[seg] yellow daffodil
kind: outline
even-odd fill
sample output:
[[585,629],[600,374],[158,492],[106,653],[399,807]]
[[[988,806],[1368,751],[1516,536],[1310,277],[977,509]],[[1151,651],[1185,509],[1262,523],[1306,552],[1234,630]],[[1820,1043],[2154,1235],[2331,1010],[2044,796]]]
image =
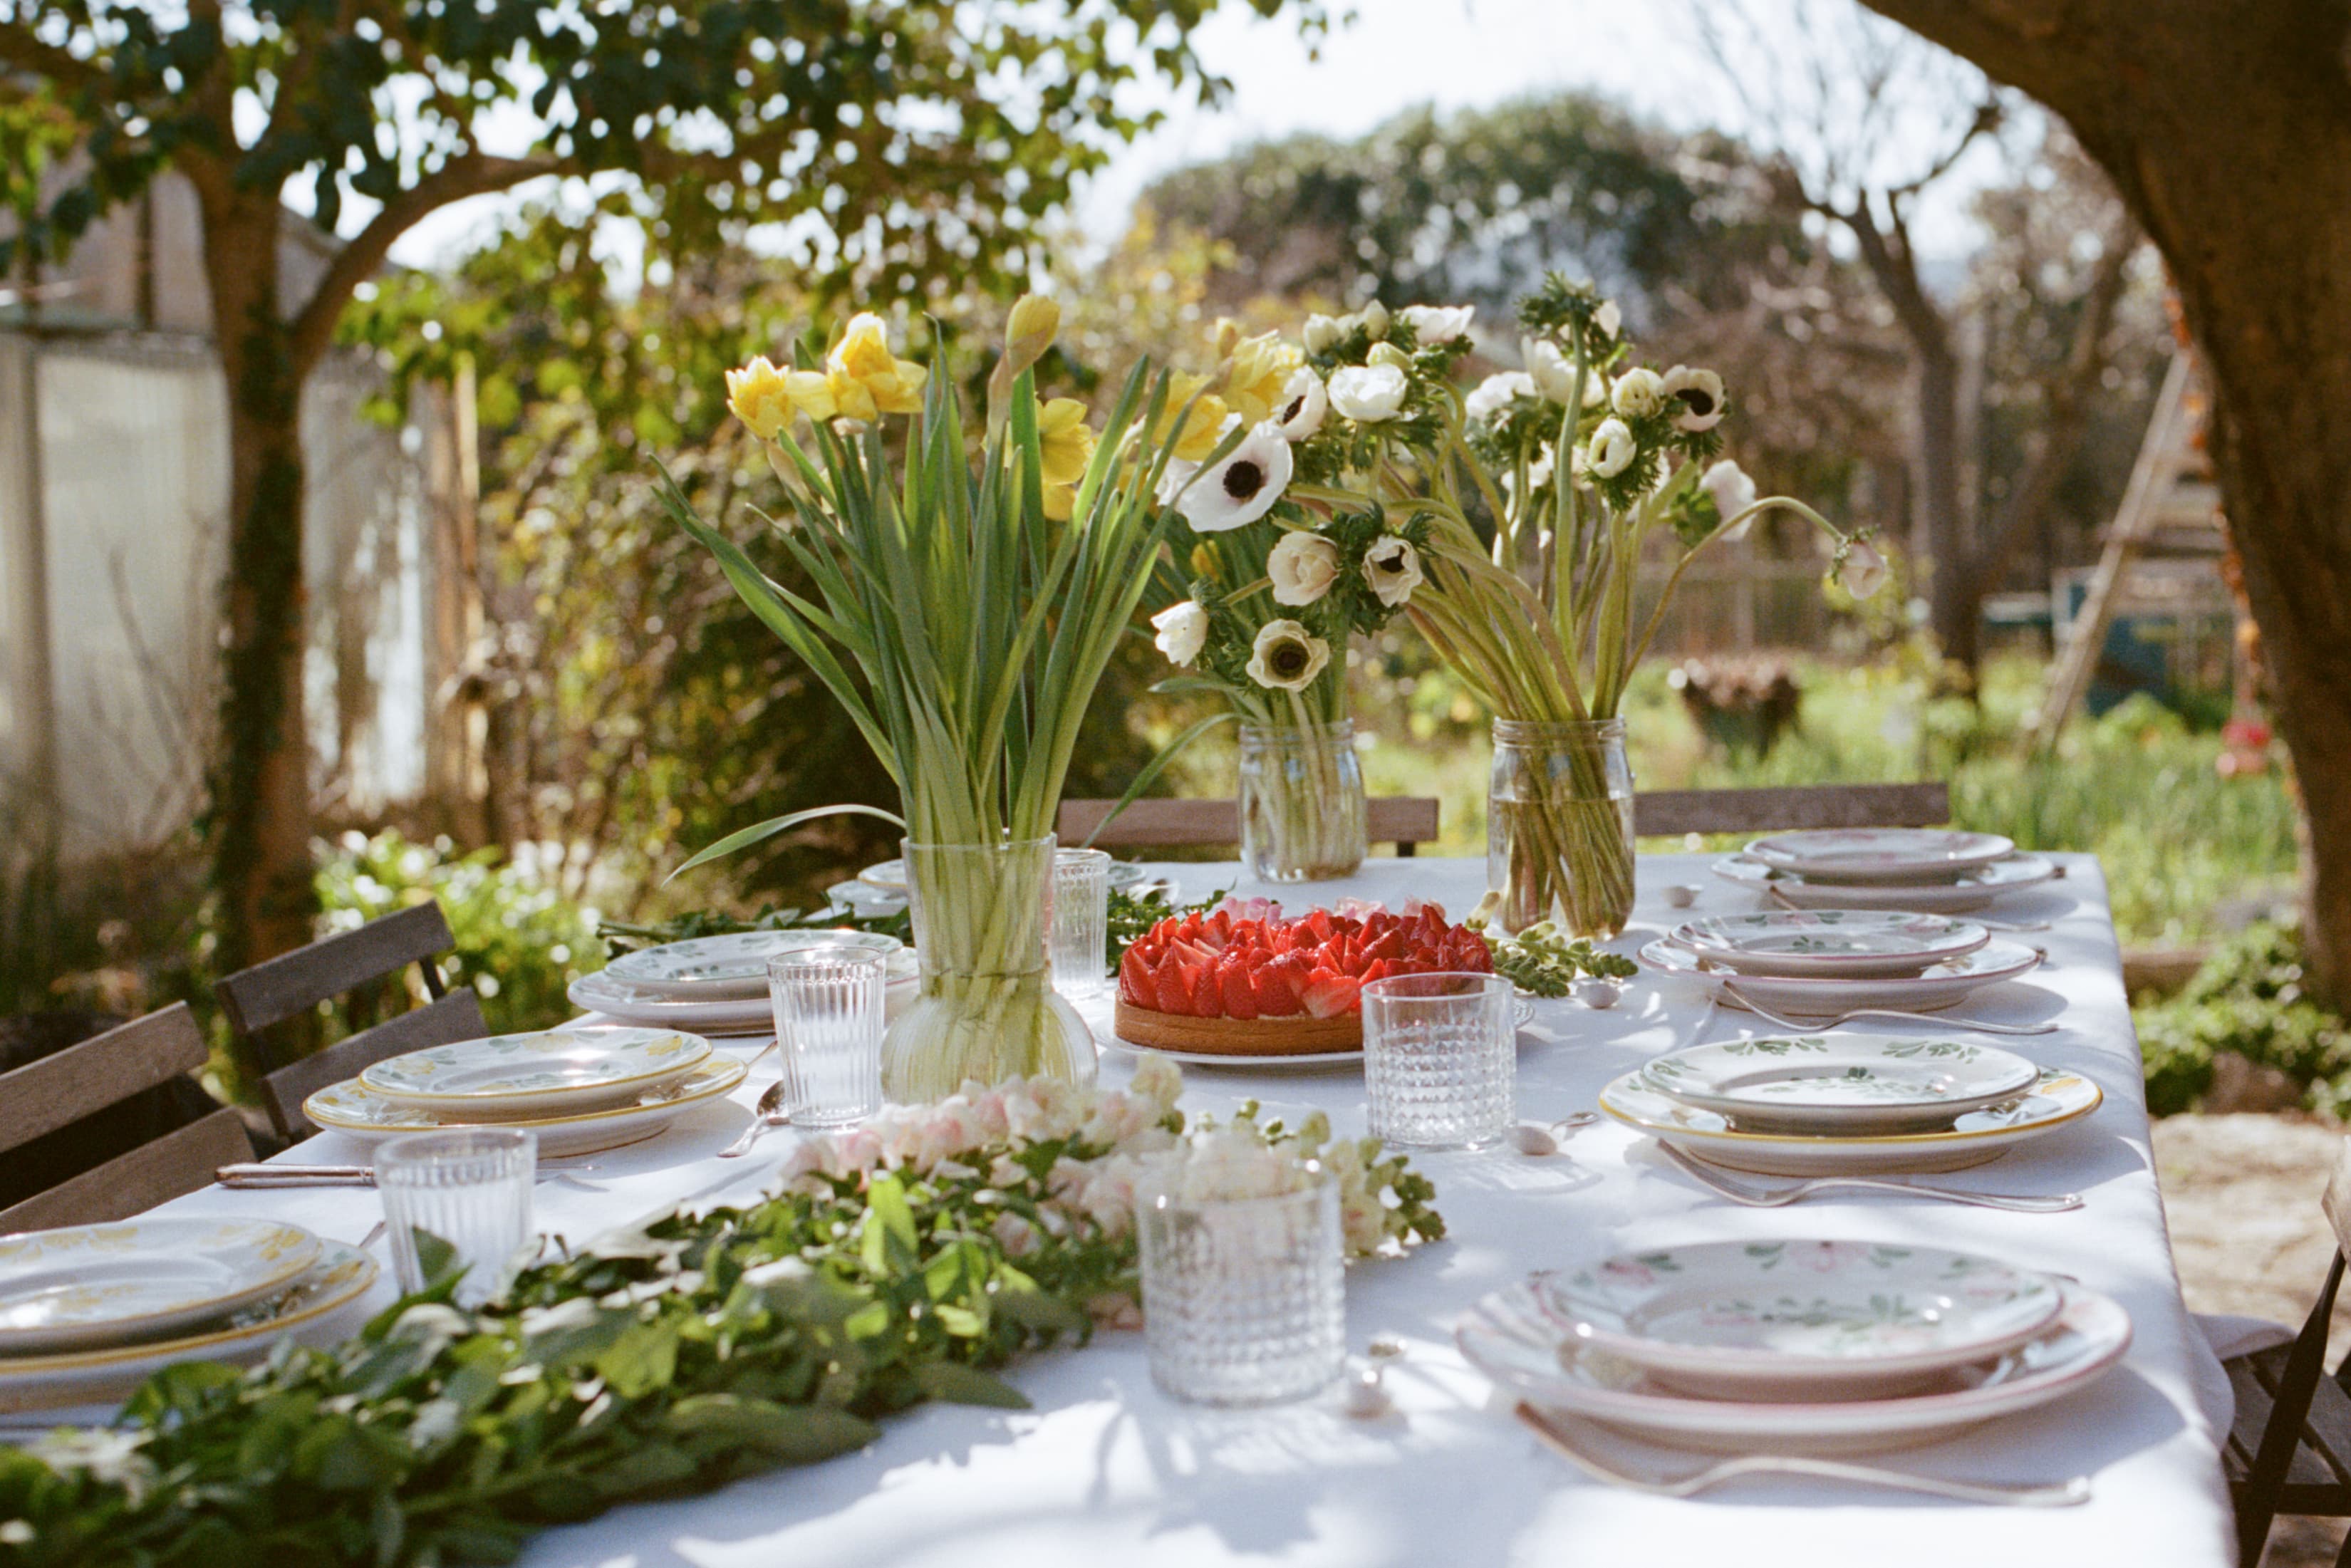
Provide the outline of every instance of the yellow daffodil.
[[[1172,371],[1165,411],[1151,438],[1155,446],[1175,437],[1174,457],[1194,464],[1204,459],[1215,449],[1230,410],[1220,396],[1202,392],[1208,385],[1209,377]],[[1191,406],[1187,416],[1183,413],[1187,403]]]
[[1061,318],[1060,307],[1048,297],[1026,293],[1015,304],[1008,320],[1005,361],[1011,365],[1013,376],[1035,364],[1050,348],[1058,333]]
[[742,368],[727,371],[726,377],[729,409],[762,441],[772,441],[790,420],[796,405],[788,390],[788,376],[762,355]]
[[837,416],[870,422],[882,413],[911,413],[918,411],[926,371],[919,364],[896,359],[891,351],[886,329],[879,315],[863,311],[852,319],[842,337],[826,357],[825,378]]
[[1092,458],[1097,434],[1085,423],[1086,406],[1076,399],[1056,398],[1041,404],[1037,414],[1042,476],[1050,486],[1074,486],[1081,480]]
[[814,422],[832,419],[841,410],[825,372],[811,371],[795,371],[784,376],[785,394],[796,408]]
[[1252,426],[1272,415],[1287,400],[1283,394],[1292,373],[1305,362],[1302,350],[1282,340],[1278,332],[1269,332],[1259,337],[1238,340],[1231,345],[1222,395],[1230,407]]

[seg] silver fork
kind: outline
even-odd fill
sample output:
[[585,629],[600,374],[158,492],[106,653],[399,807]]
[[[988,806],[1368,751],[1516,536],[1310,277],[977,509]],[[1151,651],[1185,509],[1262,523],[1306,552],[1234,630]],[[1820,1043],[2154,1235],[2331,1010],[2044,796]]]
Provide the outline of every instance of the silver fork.
[[2044,1196],[1983,1193],[1865,1177],[1825,1177],[1802,1180],[1788,1187],[1763,1187],[1720,1174],[1675,1145],[1660,1142],[1659,1146],[1675,1163],[1699,1183],[1736,1204],[1761,1208],[1782,1207],[1819,1193],[1843,1190],[1887,1192],[1967,1206],[2026,1213],[2057,1213],[2080,1207],[2085,1200],[2075,1192]]
[[[1978,913],[1955,916],[1996,932],[2012,934],[2046,932],[2052,929],[2052,923],[2047,921],[2027,922],[1997,919]],[[1805,907],[1790,898],[1782,888],[1775,884],[1768,884],[1766,891],[1771,900],[1784,909],[1800,912]]]
[[1798,1456],[1745,1455],[1713,1462],[1697,1470],[1672,1477],[1635,1477],[1607,1466],[1571,1441],[1554,1420],[1520,1401],[1514,1413],[1547,1448],[1594,1479],[1657,1496],[1684,1499],[1738,1478],[1761,1475],[1810,1477],[1916,1492],[1968,1502],[2031,1507],[2064,1507],[2085,1502],[2092,1493],[2089,1479],[2080,1475],[2056,1485],[2010,1485],[1964,1482],[1826,1459]]
[[1882,1009],[1856,1009],[1831,1017],[1800,1021],[1771,1011],[1738,988],[1735,982],[1725,978],[1719,982],[1719,992],[1775,1026],[1798,1030],[1815,1030],[1847,1023],[1859,1019],[1875,1019],[1948,1027],[1999,1035],[2027,1036],[2057,1032],[2059,1026],[2053,1021],[2032,1025],[2009,1025],[1947,1016]]

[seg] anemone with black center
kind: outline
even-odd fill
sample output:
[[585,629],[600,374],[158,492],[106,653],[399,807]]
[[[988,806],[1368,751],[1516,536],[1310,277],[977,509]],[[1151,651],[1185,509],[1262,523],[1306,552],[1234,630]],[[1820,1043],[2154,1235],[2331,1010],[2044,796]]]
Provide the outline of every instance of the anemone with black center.
[[1252,461],[1241,460],[1228,465],[1223,477],[1223,486],[1228,496],[1238,503],[1246,503],[1255,498],[1266,485],[1266,474],[1261,465]]

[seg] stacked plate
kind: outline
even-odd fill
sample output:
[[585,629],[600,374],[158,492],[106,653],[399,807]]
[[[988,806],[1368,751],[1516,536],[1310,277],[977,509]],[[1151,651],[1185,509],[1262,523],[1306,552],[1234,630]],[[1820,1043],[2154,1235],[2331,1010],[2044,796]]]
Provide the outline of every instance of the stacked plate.
[[495,1124],[532,1129],[541,1155],[567,1155],[615,1147],[650,1138],[688,1110],[727,1094],[748,1074],[746,1062],[715,1054],[706,1038],[665,1029],[576,1028],[455,1042],[390,1059],[367,1068],[360,1077],[317,1092],[305,1102],[305,1114],[316,1124],[370,1141],[450,1126]]
[[264,1355],[279,1336],[360,1297],[375,1279],[378,1266],[357,1249],[329,1244],[299,1227],[266,1220],[145,1218],[0,1238],[0,1409],[27,1408],[120,1397],[155,1369],[179,1360],[199,1358],[249,1363]]
[[1782,833],[1754,840],[1742,853],[1716,862],[1715,874],[1761,893],[1775,892],[1786,902],[1808,908],[1902,910],[1949,915],[1982,908],[2002,894],[2047,883],[2060,873],[2054,863],[2041,856],[2017,853],[2012,840],[1991,834],[1933,829],[1853,829]]
[[1603,1113],[1696,1157],[1745,1171],[1802,1176],[1940,1171],[1978,1164],[2088,1115],[2102,1100],[2097,1085],[2071,1073],[2044,1070],[2009,1051],[1963,1040],[1836,1033],[1698,1045],[1667,1053],[1606,1085],[1598,1103]]
[[[909,883],[904,860],[893,859],[863,868],[854,879],[831,885],[827,890],[829,896],[863,918],[897,913],[907,908]],[[1113,860],[1108,872],[1108,886],[1116,891],[1134,888],[1148,879],[1149,873],[1141,865]]]
[[1984,987],[2024,975],[2043,962],[2041,949],[1995,938],[1981,924],[1947,916],[1883,910],[1774,910],[1689,921],[1641,950],[1641,961],[1660,973],[1696,980],[1725,1005],[1738,1007],[1750,1001],[1775,1013],[1824,1019],[1865,1007],[1916,1011],[1949,1009]]
[[893,936],[845,928],[837,930],[752,931],[693,939],[625,954],[600,972],[572,981],[568,997],[581,1009],[629,1024],[694,1030],[709,1036],[766,1035],[775,1030],[765,967],[770,956],[824,945],[862,947],[890,954],[889,1014],[893,1018],[914,996],[919,979],[913,952]]
[[1934,1441],[1999,1416],[2038,1406],[2082,1389],[2114,1364],[2131,1340],[2128,1315],[2108,1297],[2050,1275],[1959,1251],[1856,1242],[1790,1239],[1700,1244],[1612,1257],[1572,1271],[1542,1274],[1485,1299],[1457,1331],[1457,1343],[1472,1364],[1517,1397],[1670,1446],[1720,1451],[1851,1453]]

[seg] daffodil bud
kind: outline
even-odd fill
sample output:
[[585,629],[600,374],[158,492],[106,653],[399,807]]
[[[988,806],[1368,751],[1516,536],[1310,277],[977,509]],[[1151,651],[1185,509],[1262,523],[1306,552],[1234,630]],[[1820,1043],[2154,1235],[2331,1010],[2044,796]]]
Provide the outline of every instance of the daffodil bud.
[[1345,335],[1345,329],[1341,321],[1328,315],[1317,313],[1309,316],[1301,329],[1301,340],[1310,353],[1320,354],[1328,350]]
[[1389,365],[1400,370],[1409,370],[1411,362],[1410,356],[1404,350],[1393,343],[1380,342],[1372,347],[1368,356],[1368,363],[1374,365]]
[[1375,341],[1384,339],[1389,331],[1391,318],[1386,308],[1374,299],[1360,314],[1360,319],[1369,337]]
[[1195,545],[1189,558],[1189,563],[1193,575],[1196,578],[1213,578],[1216,574],[1216,556],[1212,549],[1205,541]]
[[1013,307],[1007,326],[1006,361],[1011,365],[1010,375],[1016,376],[1035,364],[1053,344],[1061,318],[1059,306],[1050,298],[1034,294],[1023,295]]
[[1222,361],[1230,358],[1241,339],[1240,324],[1229,317],[1218,318],[1214,329],[1213,340],[1214,352],[1217,360]]

